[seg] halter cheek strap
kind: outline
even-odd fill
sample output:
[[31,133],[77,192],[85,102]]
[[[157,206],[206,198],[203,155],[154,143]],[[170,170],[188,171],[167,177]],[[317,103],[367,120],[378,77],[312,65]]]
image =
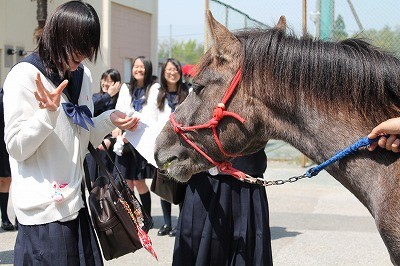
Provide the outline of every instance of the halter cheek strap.
[[218,162],[214,160],[206,153],[198,147],[199,146],[187,137],[184,133],[190,131],[195,131],[199,129],[204,129],[211,128],[213,132],[214,139],[222,154],[228,157],[234,157],[241,156],[241,154],[230,154],[225,151],[220,140],[216,129],[219,123],[225,116],[229,116],[234,118],[243,123],[246,121],[243,118],[237,114],[232,112],[226,111],[226,104],[231,97],[239,82],[242,74],[241,69],[239,68],[232,81],[228,89],[225,93],[222,100],[214,109],[212,117],[208,122],[203,124],[191,126],[183,126],[175,121],[173,113],[171,113],[170,117],[170,121],[176,133],[180,134],[185,141],[204,157],[212,164],[218,167],[219,171],[233,176],[238,179],[243,181],[247,175],[244,173],[232,167],[232,164],[229,162]]

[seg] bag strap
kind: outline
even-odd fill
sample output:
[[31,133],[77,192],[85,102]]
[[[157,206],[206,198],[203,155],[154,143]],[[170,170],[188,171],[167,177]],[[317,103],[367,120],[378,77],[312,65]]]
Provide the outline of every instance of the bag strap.
[[[89,142],[88,147],[89,150],[91,154],[100,168],[107,176],[106,176],[109,180],[111,185],[114,187],[118,194],[118,196],[122,197],[119,190],[114,178],[108,170],[103,161],[100,157],[98,153],[91,142]],[[117,169],[118,175],[120,180],[123,185],[124,186],[128,187],[124,178],[123,178],[121,173],[115,164],[113,163],[115,168]],[[86,183],[86,184],[90,184],[89,177],[85,175]],[[91,187],[89,185],[88,189]]]
[[103,139],[102,143],[101,143],[103,147],[105,152],[106,152],[108,158],[112,163],[114,165],[114,169],[116,169],[118,173],[119,177],[123,178],[122,177],[122,174],[119,169],[115,164],[113,161],[113,159],[112,159],[109,151],[108,148],[105,143]]

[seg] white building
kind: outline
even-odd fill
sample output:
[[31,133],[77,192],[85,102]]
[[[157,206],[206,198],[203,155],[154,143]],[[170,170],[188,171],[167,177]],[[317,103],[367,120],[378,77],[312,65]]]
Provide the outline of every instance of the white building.
[[[101,74],[106,70],[110,68],[115,68],[119,70],[123,81],[128,82],[130,78],[132,60],[138,56],[142,55],[150,58],[153,64],[154,71],[156,74],[158,64],[157,57],[157,44],[158,0],[84,0],[94,7],[98,14],[101,24],[101,44],[100,48],[101,52],[95,65],[89,62],[83,62],[92,71],[93,85],[93,91],[97,92],[99,88]],[[34,30],[38,24],[36,17],[37,2],[30,0],[0,0],[0,88],[3,84],[6,76],[12,66],[18,62],[35,49],[36,43],[33,36]],[[56,7],[67,1],[63,0],[48,0],[48,17],[53,13]]]

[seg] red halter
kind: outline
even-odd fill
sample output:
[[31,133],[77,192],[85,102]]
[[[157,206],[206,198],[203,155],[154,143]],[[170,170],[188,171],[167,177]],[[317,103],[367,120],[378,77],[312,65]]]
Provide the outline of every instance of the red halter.
[[213,132],[214,139],[221,152],[228,157],[234,157],[242,155],[240,154],[235,154],[235,155],[227,153],[223,148],[220,140],[216,130],[220,120],[225,116],[230,116],[238,120],[242,123],[246,122],[242,117],[235,113],[226,111],[226,104],[232,95],[241,77],[241,69],[239,68],[221,102],[217,104],[213,112],[213,116],[207,123],[199,125],[185,127],[177,123],[174,118],[173,113],[171,113],[170,118],[170,122],[171,122],[175,132],[180,134],[184,140],[210,162],[217,167],[219,171],[233,176],[238,179],[243,181],[246,178],[246,174],[232,167],[232,164],[229,162],[217,162],[214,160],[202,150],[192,141],[185,135],[185,132],[190,131],[194,131],[200,129],[204,129],[211,128]]

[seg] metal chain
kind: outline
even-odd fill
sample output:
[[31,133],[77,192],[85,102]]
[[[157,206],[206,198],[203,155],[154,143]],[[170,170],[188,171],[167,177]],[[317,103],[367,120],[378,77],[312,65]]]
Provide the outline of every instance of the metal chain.
[[246,178],[238,179],[240,180],[247,183],[260,185],[265,187],[275,185],[282,185],[286,183],[293,183],[299,180],[307,177],[307,175],[305,174],[299,176],[295,176],[288,178],[290,179],[282,180],[283,179],[277,180],[271,180],[273,181],[266,180],[262,178],[256,178],[246,174]]

